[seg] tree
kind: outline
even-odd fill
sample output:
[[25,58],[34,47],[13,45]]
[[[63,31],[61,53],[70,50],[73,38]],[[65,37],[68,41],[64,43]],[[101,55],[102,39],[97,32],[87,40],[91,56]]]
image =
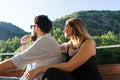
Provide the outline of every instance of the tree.
[[61,28],[54,28],[52,32],[53,36],[60,44],[66,42],[68,40],[66,39],[65,38],[63,32]]
[[[97,52],[97,56],[96,54],[98,64],[107,64],[116,63],[120,63],[120,51],[119,53],[120,49],[120,48],[111,48],[109,49],[98,49]],[[99,37],[100,36],[95,36],[94,38],[96,42],[97,46],[104,46],[111,45],[120,44],[120,38],[119,40],[120,34],[113,34],[115,33],[110,31],[106,34],[102,35]]]
[[[18,48],[21,46],[20,41],[20,40],[16,35],[14,38],[10,39],[6,40],[8,41],[1,40],[0,43],[3,43],[0,45],[0,49],[1,53],[5,54],[6,53],[14,53],[17,49]],[[13,56],[2,56],[2,59],[0,60],[3,60],[11,57]]]

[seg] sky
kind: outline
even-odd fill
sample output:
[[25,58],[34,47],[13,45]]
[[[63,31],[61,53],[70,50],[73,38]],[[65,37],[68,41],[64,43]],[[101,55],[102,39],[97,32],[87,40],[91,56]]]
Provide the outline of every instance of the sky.
[[35,16],[45,14],[43,15],[47,15],[49,18],[49,19],[53,21],[66,15],[72,14],[74,12],[80,11],[97,10],[109,10],[113,11],[120,10],[120,0],[0,0],[0,21],[5,21],[3,22],[11,23],[28,32],[30,32],[30,28],[29,26],[34,23],[33,21]]

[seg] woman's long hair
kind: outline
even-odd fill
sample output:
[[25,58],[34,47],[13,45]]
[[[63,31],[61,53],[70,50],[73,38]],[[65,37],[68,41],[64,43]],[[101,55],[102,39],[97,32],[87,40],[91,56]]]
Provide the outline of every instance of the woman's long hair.
[[[92,37],[90,36],[86,27],[82,20],[81,20],[77,18],[70,18],[72,19],[68,19],[67,22],[70,26],[71,27],[73,28],[72,38],[77,42],[77,46],[80,47],[81,44],[86,40]],[[72,45],[71,39],[68,43],[68,45]]]

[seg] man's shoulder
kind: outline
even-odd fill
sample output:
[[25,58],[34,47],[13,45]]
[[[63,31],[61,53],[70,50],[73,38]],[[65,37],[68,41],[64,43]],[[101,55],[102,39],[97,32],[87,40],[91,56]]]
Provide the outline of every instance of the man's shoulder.
[[38,38],[38,41],[45,41],[43,42],[48,41],[50,42],[51,41],[56,41],[56,39],[52,36],[48,34],[46,35],[45,35],[40,38]]

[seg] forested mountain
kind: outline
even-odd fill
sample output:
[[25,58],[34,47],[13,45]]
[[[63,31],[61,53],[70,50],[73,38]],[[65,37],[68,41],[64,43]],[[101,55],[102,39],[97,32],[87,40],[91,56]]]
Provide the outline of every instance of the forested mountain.
[[[92,36],[96,36],[106,34],[109,32],[107,31],[112,31],[116,34],[120,33],[120,10],[116,11],[106,11],[108,10],[104,11],[106,10],[100,11],[94,11],[96,10],[92,11],[93,10],[89,11],[81,11],[75,12],[71,14],[66,15],[60,18],[53,21],[53,24],[54,28],[58,27],[62,29],[64,28],[65,21],[70,18],[78,18],[82,19],[85,23],[87,28],[88,28],[88,30]],[[14,25],[11,23],[4,22],[0,22],[0,40],[6,40],[10,38],[14,38],[12,37],[16,36],[20,37],[26,34],[28,32],[26,32],[18,27]]]
[[26,32],[18,27],[14,25],[11,23],[4,22],[0,22],[0,40],[5,40],[10,39],[16,36],[19,37],[21,37],[27,33],[28,32]]
[[57,19],[54,21],[53,22],[53,26],[55,27],[59,27],[63,29],[64,25],[66,20],[70,18],[78,18],[82,19],[85,23],[87,28],[88,28],[88,30],[92,36],[93,36],[97,35],[96,36],[104,34],[106,34],[109,32],[107,31],[112,31],[116,34],[120,33],[120,10],[116,11],[106,11],[108,10],[104,11],[106,10],[101,11],[97,11],[93,10],[95,11],[83,11],[75,12],[71,14],[64,16],[61,18]]

